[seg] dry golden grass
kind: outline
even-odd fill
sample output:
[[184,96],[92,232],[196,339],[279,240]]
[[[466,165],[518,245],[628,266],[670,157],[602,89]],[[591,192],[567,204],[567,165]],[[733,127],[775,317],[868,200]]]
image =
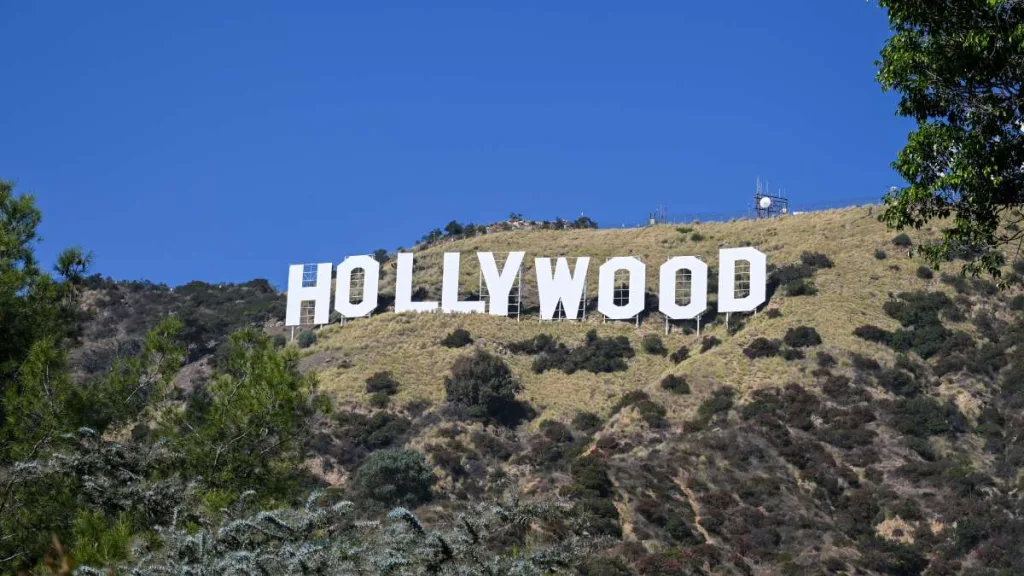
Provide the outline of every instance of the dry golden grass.
[[[642,388],[665,405],[673,422],[684,419],[717,386],[730,385],[745,393],[766,386],[809,380],[804,374],[813,370],[815,350],[831,352],[841,363],[841,370],[849,366],[849,352],[857,352],[891,365],[893,351],[853,336],[854,328],[869,323],[891,330],[898,325],[881,310],[890,294],[919,289],[940,290],[954,296],[953,289],[937,280],[919,280],[914,272],[922,262],[891,243],[895,235],[876,219],[880,208],[867,206],[790,216],[769,221],[746,220],[688,225],[706,237],[698,243],[672,225],[635,229],[503,232],[447,243],[416,252],[415,286],[425,286],[434,297],[440,293],[443,251],[462,252],[462,294],[478,291],[478,271],[474,252],[524,250],[524,297],[528,306],[536,302],[534,258],[548,256],[591,256],[587,295],[596,293],[598,267],[607,257],[634,255],[647,265],[647,289],[656,289],[658,266],[669,257],[694,254],[716,268],[719,247],[754,246],[766,253],[770,264],[781,265],[798,262],[803,251],[822,252],[834,261],[834,267],[816,272],[817,296],[788,297],[778,292],[769,305],[782,311],[782,318],[770,319],[762,312],[748,319],[746,326],[735,335],[726,334],[724,313],[707,321],[703,335],[716,335],[724,343],[701,355],[696,337],[675,332],[663,338],[670,352],[684,344],[691,347],[691,357],[677,366],[666,358],[646,355],[639,346],[644,333],[665,331],[661,316],[653,315],[638,329],[627,323],[602,323],[596,311],[584,322],[540,322],[535,316],[518,321],[486,315],[386,314],[325,328],[306,363],[318,373],[322,388],[334,394],[340,402],[364,403],[366,398],[364,379],[377,371],[390,370],[402,385],[396,402],[420,398],[438,402],[444,398],[443,381],[453,361],[473,348],[447,349],[438,342],[454,328],[467,328],[480,347],[499,354],[504,344],[548,333],[571,345],[581,342],[587,330],[596,327],[600,336],[627,335],[637,352],[626,372],[607,374],[549,372],[535,375],[530,369],[532,357],[506,354],[507,361],[526,387],[523,395],[543,416],[566,419],[581,409],[604,414],[623,392]],[[754,337],[782,338],[788,328],[801,325],[816,327],[824,342],[819,348],[809,348],[806,360],[786,362],[781,357],[749,361],[741,351]],[[687,375],[693,394],[680,397],[661,390],[659,381],[670,372]],[[384,266],[381,292],[394,291],[394,263]],[[938,236],[935,228],[910,235],[915,244]],[[877,248],[887,251],[889,258],[880,261],[873,256]],[[954,327],[973,333],[974,328],[965,323]],[[954,262],[942,271],[956,272],[960,266]],[[352,362],[351,368],[338,367],[341,358]]]

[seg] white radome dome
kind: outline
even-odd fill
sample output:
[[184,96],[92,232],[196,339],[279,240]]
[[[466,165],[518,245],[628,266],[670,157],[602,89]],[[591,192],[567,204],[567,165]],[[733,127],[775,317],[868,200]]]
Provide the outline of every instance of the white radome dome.
[[770,207],[772,202],[770,197],[762,197],[759,201],[759,207],[762,209],[766,209]]

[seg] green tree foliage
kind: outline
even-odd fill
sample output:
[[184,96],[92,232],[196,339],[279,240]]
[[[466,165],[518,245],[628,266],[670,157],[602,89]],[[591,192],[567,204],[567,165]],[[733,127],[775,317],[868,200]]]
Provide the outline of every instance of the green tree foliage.
[[1005,216],[1020,221],[1021,193],[1024,188],[1024,111],[1024,96],[1019,89],[1024,78],[1024,4],[1017,0],[878,0],[887,11],[892,35],[882,51],[877,78],[884,89],[899,92],[898,114],[915,119],[917,127],[892,165],[908,184],[887,194],[883,221],[897,229],[920,228],[931,220],[956,215],[939,244],[919,246],[919,250],[933,265],[959,254],[966,246],[974,251],[965,269],[972,272],[986,271],[998,277],[1004,260],[999,247],[1020,239],[1023,233],[998,226]]
[[66,350],[80,334],[83,317],[78,305],[83,279],[91,257],[78,249],[67,250],[58,256],[55,277],[43,272],[35,258],[34,251],[41,215],[31,195],[15,196],[12,183],[0,179],[0,462],[34,453],[42,442],[69,428],[61,412],[73,391],[66,370]]
[[648,354],[654,355],[665,356],[668,354],[668,350],[666,349],[662,339],[658,334],[646,334],[642,340],[641,345],[642,349]]
[[269,491],[285,489],[300,459],[301,433],[305,431],[307,417],[318,408],[314,378],[298,373],[298,354],[293,350],[277,351],[268,337],[250,329],[231,335],[229,350],[221,372],[216,375],[205,390],[192,396],[185,411],[177,417],[177,425],[182,432],[176,440],[178,448],[186,455],[190,472],[202,477],[216,487],[243,489],[259,484]]
[[391,506],[400,505],[414,508],[431,500],[431,489],[435,481],[435,477],[423,454],[413,450],[385,450],[372,453],[366,458],[356,471],[352,482],[353,488],[357,494],[374,501]]
[[815,328],[806,326],[799,326],[788,329],[783,340],[785,344],[791,347],[796,348],[820,345],[823,341]]
[[303,349],[307,348],[315,344],[317,340],[316,333],[310,330],[305,331],[301,332],[298,338],[298,346]]
[[451,375],[445,378],[446,401],[468,408],[471,415],[477,417],[499,417],[514,404],[516,394],[522,389],[522,385],[513,376],[505,362],[500,358],[482,350],[478,350],[472,354],[457,359],[451,369]]

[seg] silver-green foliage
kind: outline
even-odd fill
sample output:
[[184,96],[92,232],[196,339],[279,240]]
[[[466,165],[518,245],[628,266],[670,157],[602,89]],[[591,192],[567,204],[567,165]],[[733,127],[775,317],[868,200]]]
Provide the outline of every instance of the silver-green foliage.
[[[199,576],[233,574],[290,575],[294,574],[385,575],[439,574],[444,575],[531,575],[569,573],[608,542],[586,534],[584,519],[577,518],[567,501],[524,502],[512,495],[497,503],[479,504],[459,514],[439,520],[436,528],[427,527],[416,515],[404,508],[395,508],[381,521],[360,521],[356,515],[356,506],[348,501],[334,501],[322,491],[311,494],[304,507],[244,513],[239,505],[222,521],[196,530],[177,524],[159,530],[164,544],[153,551],[137,551],[138,562],[127,571],[136,574]],[[559,527],[553,531],[537,530],[536,526]]]

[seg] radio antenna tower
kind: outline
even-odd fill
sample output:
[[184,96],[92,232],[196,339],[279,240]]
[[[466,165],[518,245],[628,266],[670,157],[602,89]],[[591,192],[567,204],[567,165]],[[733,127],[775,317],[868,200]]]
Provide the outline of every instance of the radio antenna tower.
[[768,187],[767,183],[763,186],[759,176],[756,181],[756,189],[754,197],[754,206],[757,219],[770,218],[782,215],[788,214],[788,198],[782,195],[781,189],[777,195],[771,195],[768,191]]

